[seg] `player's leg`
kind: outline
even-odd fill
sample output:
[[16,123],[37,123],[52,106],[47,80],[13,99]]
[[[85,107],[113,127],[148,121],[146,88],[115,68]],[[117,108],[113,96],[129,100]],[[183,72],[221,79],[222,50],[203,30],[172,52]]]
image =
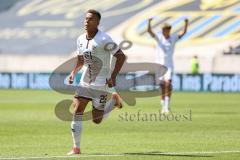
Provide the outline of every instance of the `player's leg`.
[[165,86],[164,75],[162,75],[163,73],[161,72],[163,72],[161,67],[158,67],[156,71],[156,79],[158,84],[159,82],[159,88],[160,98],[161,96],[160,101],[162,108],[164,107],[165,92]]
[[165,111],[167,114],[170,110],[170,100],[172,92],[172,87],[171,80],[167,80],[165,84],[166,92],[165,100],[164,101]]
[[107,100],[107,96],[108,96],[106,92],[102,91],[92,91],[90,92],[94,95],[93,97],[92,104],[93,108],[92,112],[93,122],[97,124],[101,123],[101,122],[103,118],[104,112],[104,108]]
[[[117,108],[121,109],[123,107],[122,102],[122,100],[120,96],[117,92],[113,92],[112,95],[112,100],[114,101],[115,99],[115,105],[113,105]],[[109,106],[111,105],[107,105],[105,106]]]
[[[80,149],[81,135],[83,127],[82,126],[82,116],[86,107],[88,103],[91,99],[92,98],[86,98],[88,97],[87,93],[87,89],[81,88],[79,87],[73,100],[73,119],[71,125],[72,134],[73,142],[74,145],[72,149],[67,155],[80,154]],[[81,95],[85,95],[84,97]]]
[[172,76],[172,68],[168,68],[168,69],[165,75],[164,74],[164,79],[165,83],[164,84],[165,91],[164,104],[163,113],[169,113],[170,109],[170,99],[172,91],[172,82],[171,84],[172,80],[171,82]]
[[160,101],[163,108],[164,106],[165,92],[166,88],[165,87],[165,81],[161,80],[160,83],[160,90],[161,100]]
[[107,96],[110,96],[110,94],[104,93],[105,92],[98,94],[98,98],[94,98],[93,101],[93,109],[92,114],[93,118],[93,122],[97,124],[101,123],[101,122],[104,116],[106,118],[111,111],[116,107],[117,108],[122,108],[122,105],[120,96],[115,92],[111,94],[111,97],[109,101],[107,103]]
[[166,95],[167,97],[171,98],[172,92],[172,81],[170,80],[169,79],[166,83],[166,92],[167,90]]
[[104,110],[99,110],[95,108],[93,108],[92,112],[93,122],[96,124],[100,124],[102,121],[104,113]]
[[120,96],[117,92],[113,92],[111,96],[111,99],[107,101],[107,102],[104,109],[104,118],[107,118],[108,117],[110,112],[115,108],[121,109],[123,106],[121,101],[122,101]]
[[80,154],[80,149],[81,135],[83,127],[82,126],[82,116],[87,105],[89,101],[89,99],[81,98],[74,98],[73,103],[73,119],[71,125],[72,134],[73,142],[74,145],[72,150],[67,154],[69,155],[76,154]]

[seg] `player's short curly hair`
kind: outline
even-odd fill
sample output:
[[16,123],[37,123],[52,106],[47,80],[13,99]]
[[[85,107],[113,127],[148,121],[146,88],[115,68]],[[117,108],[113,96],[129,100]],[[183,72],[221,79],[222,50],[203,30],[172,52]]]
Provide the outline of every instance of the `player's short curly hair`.
[[101,19],[101,15],[99,11],[98,13],[98,11],[93,9],[90,9],[86,12],[88,13],[90,13],[95,14],[98,18],[100,22]]
[[163,23],[161,27],[163,28],[161,29],[171,29],[173,27],[168,23]]

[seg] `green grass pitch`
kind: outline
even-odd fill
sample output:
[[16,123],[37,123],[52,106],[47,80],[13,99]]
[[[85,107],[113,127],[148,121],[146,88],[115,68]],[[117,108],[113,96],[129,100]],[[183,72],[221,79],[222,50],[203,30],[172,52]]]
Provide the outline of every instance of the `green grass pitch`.
[[[70,128],[70,122],[65,122],[60,120],[55,116],[54,109],[56,104],[63,99],[71,99],[70,95],[64,95],[51,91],[15,90],[0,90],[0,160],[5,159],[88,159],[104,160],[109,159],[117,160],[124,159],[136,159],[143,160],[147,159],[176,160],[180,159],[195,160],[207,160],[211,159],[218,160],[224,159],[231,160],[240,159],[240,94],[220,93],[182,93],[178,92],[173,94],[171,105],[173,111],[175,115],[185,115],[185,118],[178,120],[151,119],[148,117],[143,117],[154,113],[158,113],[160,108],[159,97],[145,98],[137,99],[137,104],[133,107],[125,105],[123,109],[119,110],[115,109],[106,120],[99,125],[93,124],[90,120],[83,123],[84,128],[83,132],[81,148],[82,154],[80,157],[67,157],[66,153],[71,149],[72,143]],[[139,112],[141,117],[136,118]],[[135,116],[130,120],[131,115]]]

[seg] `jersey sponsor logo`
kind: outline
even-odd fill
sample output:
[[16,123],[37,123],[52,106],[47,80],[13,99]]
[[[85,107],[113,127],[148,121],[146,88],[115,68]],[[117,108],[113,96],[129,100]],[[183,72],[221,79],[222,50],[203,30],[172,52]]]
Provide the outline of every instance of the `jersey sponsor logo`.
[[92,59],[92,52],[90,51],[84,51],[83,55],[84,53],[84,57],[87,61],[88,60]]

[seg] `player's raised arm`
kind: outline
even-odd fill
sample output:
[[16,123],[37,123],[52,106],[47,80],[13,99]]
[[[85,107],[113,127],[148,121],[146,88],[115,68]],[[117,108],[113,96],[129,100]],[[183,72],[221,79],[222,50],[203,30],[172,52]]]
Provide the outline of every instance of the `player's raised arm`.
[[111,75],[111,78],[108,80],[107,81],[108,86],[111,87],[112,87],[116,85],[116,77],[120,71],[125,61],[126,57],[124,53],[123,53],[121,49],[119,49],[114,55],[115,58],[116,56],[116,61],[115,66]]
[[68,80],[69,84],[72,84],[75,76],[77,73],[82,67],[84,63],[84,60],[83,55],[78,55],[77,57],[77,61],[75,66],[71,72],[70,77],[69,75]]
[[147,32],[154,38],[156,36],[154,32],[152,30],[151,24],[152,18],[149,18],[148,21],[148,27]]
[[178,35],[179,39],[183,37],[186,33],[187,32],[188,24],[189,20],[187,19],[184,20],[185,23],[183,31]]

